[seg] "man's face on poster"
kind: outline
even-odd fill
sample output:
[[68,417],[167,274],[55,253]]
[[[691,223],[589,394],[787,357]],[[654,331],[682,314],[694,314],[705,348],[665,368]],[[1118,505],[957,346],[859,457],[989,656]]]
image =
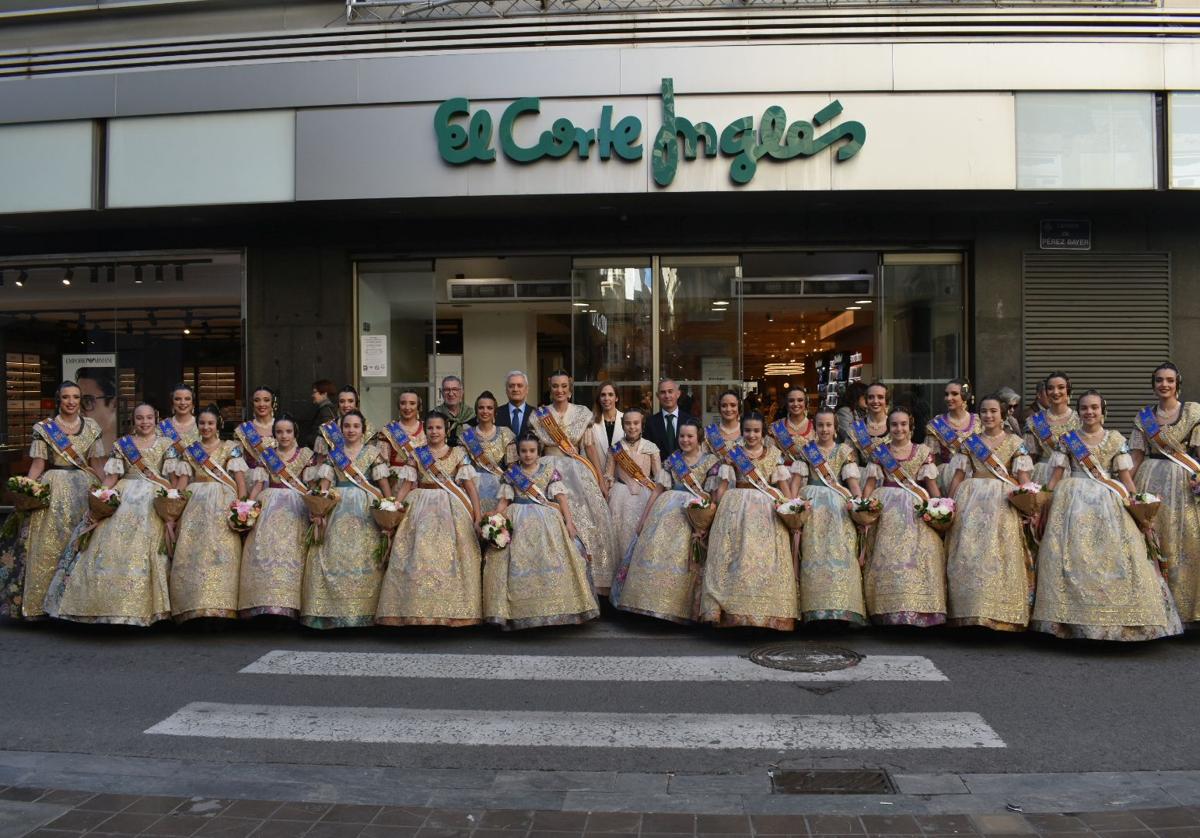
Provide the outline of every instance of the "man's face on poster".
[[81,404],[81,412],[83,416],[93,419],[101,427],[106,443],[115,440],[117,419],[115,399],[105,397],[102,389],[98,382],[87,378],[81,378],[78,383],[82,393]]

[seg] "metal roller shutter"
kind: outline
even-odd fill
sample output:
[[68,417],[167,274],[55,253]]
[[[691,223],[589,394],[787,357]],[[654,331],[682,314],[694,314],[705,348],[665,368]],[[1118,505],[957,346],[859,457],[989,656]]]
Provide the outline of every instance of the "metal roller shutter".
[[1075,395],[1091,387],[1102,391],[1108,404],[1107,426],[1128,435],[1137,410],[1153,400],[1149,382],[1151,369],[1171,356],[1170,253],[1112,253],[1062,254],[1036,252],[1023,255],[1023,378],[1029,392],[1049,372],[1058,368],[1070,375]]

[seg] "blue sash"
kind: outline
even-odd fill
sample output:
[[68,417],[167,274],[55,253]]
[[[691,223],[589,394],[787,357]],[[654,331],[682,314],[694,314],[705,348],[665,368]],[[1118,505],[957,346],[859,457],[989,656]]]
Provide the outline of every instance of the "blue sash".
[[514,487],[520,493],[531,502],[549,507],[550,501],[535,483],[523,472],[519,463],[514,463],[505,473],[505,477]]
[[930,498],[928,492],[904,472],[888,446],[880,445],[875,448],[872,455],[876,461],[884,471],[886,476],[890,478],[911,495],[920,503],[926,503]]
[[990,449],[979,435],[975,434],[965,439],[964,443],[968,450],[975,458],[981,462],[986,462],[992,454]]
[[864,419],[857,419],[852,422],[852,429],[857,447],[864,453],[869,453],[871,449],[875,446],[875,441],[871,436]]
[[708,499],[709,495],[698,485],[688,465],[684,459],[682,451],[676,451],[671,454],[664,463],[672,475],[676,483],[677,487],[699,497]]
[[1115,494],[1119,499],[1124,500],[1130,494],[1124,485],[1108,477],[1094,460],[1091,451],[1075,430],[1062,435],[1061,439],[1071,455],[1089,477],[1099,482]]
[[223,468],[212,461],[210,456],[200,441],[196,441],[186,447],[187,456],[192,459],[196,466],[202,469],[217,482],[237,491],[236,481]]
[[771,432],[784,450],[789,450],[795,445],[795,441],[787,427],[786,420],[780,419],[771,425]]
[[[329,456],[336,467],[351,484],[376,498],[382,498],[383,495],[356,466],[345,451],[343,439],[341,444],[336,445],[330,449]],[[337,436],[341,437],[340,431]]]
[[825,464],[825,459],[819,448],[815,442],[809,442],[803,448],[803,453],[808,461],[815,469]]
[[1161,427],[1156,418],[1154,407],[1149,406],[1142,409],[1138,415],[1138,419],[1145,434],[1151,437],[1157,436],[1161,431]]
[[[476,428],[471,426],[462,426],[460,435],[460,439],[472,460],[480,467],[494,476],[500,477],[502,473],[500,468],[495,464],[487,454],[483,443],[479,436]],[[498,428],[495,433],[500,433]]]
[[336,422],[330,422],[320,427],[321,431],[329,443],[331,448],[340,446],[344,448],[346,442]]
[[729,453],[730,460],[741,476],[756,489],[775,501],[784,500],[783,494],[777,489],[765,482],[758,473],[756,468],[743,448],[739,445],[732,448]]
[[941,442],[949,449],[954,450],[957,448],[959,435],[957,431],[952,427],[943,415],[934,416],[931,422],[934,430]]
[[252,421],[246,421],[239,426],[239,430],[248,444],[257,451],[263,447],[263,441]]
[[452,480],[445,475],[436,463],[436,459],[427,445],[417,447],[413,449],[420,466],[438,486],[459,500],[469,512],[473,510],[470,499],[461,488],[454,484]]
[[900,468],[899,464],[894,455],[887,446],[878,446],[872,454],[877,463],[890,475]]
[[1042,410],[1033,414],[1031,418],[1031,423],[1036,434],[1045,443],[1050,443],[1052,436],[1052,430],[1048,421]]

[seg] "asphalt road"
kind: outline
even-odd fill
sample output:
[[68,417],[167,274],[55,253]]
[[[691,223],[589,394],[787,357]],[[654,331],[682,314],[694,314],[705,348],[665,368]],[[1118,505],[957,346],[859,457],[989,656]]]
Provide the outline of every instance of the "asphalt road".
[[[109,627],[1,624],[0,748],[15,750],[186,758],[219,761],[459,768],[718,773],[742,773],[781,763],[871,766],[911,772],[1058,772],[1199,769],[1197,695],[1200,691],[1200,636],[1128,645],[1067,642],[1034,635],[1006,636],[983,631],[896,629],[788,637],[768,632],[679,628],[628,615],[607,613],[601,623],[504,635],[492,630],[374,630],[332,634],[239,625],[213,633],[168,627],[147,631]],[[354,742],[350,731],[343,741],[160,735],[145,732],[192,703],[316,707],[336,719],[340,708],[403,708],[407,710],[471,710],[495,716],[532,711],[581,714],[742,714],[867,716],[898,713],[974,713],[987,723],[1004,747],[827,748],[596,747],[562,736],[528,747]],[[507,656],[563,656],[738,657],[765,643],[799,638],[850,648],[869,656],[923,656],[947,679],[934,681],[597,681],[473,678],[360,677],[238,673],[267,653],[275,650]]]

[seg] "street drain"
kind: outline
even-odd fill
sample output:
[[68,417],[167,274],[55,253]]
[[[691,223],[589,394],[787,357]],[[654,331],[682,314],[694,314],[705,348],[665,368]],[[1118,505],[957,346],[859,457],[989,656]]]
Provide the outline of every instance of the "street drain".
[[788,671],[814,673],[835,671],[849,668],[855,666],[863,659],[862,655],[850,649],[815,643],[792,643],[773,644],[752,650],[748,656],[751,661],[761,666]]
[[786,770],[772,772],[771,777],[773,794],[896,794],[897,790],[886,771],[878,770]]

